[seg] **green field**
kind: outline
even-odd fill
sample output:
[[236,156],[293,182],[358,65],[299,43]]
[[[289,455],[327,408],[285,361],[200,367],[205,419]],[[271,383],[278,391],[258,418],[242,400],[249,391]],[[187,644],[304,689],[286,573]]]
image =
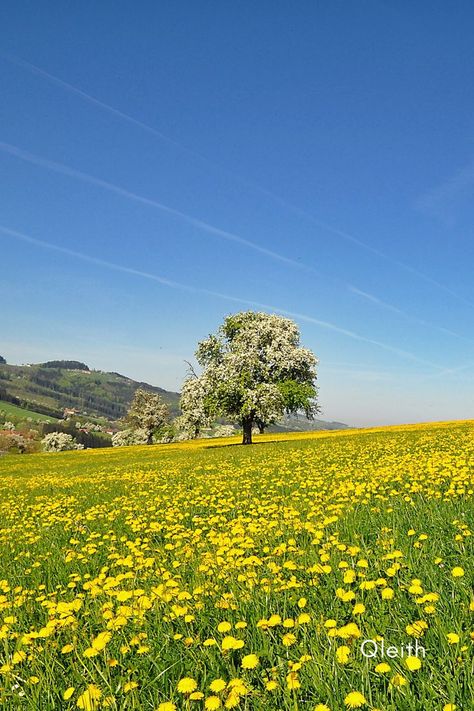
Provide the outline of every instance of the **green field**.
[[[110,708],[119,711],[186,711],[236,708],[248,711],[341,711],[354,708],[389,711],[467,711],[473,708],[474,574],[474,422],[459,422],[366,430],[257,437],[253,447],[238,446],[236,439],[0,458],[0,708],[39,711]],[[426,649],[426,658],[409,653],[397,658],[365,658],[360,649],[364,639],[402,649],[416,642]]]
[[22,420],[29,418],[36,422],[57,421],[56,418],[51,417],[20,407],[8,402],[0,400],[0,426],[2,423],[2,419],[7,420],[11,417],[18,418]]

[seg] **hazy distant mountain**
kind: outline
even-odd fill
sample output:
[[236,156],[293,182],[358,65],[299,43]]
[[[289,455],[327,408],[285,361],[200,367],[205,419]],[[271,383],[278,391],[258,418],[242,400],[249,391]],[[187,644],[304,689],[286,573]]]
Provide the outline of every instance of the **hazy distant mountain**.
[[282,422],[277,425],[270,427],[269,431],[279,432],[292,431],[306,431],[329,430],[333,430],[346,429],[350,427],[349,425],[335,421],[327,421],[319,419],[309,420],[302,416],[287,416]]

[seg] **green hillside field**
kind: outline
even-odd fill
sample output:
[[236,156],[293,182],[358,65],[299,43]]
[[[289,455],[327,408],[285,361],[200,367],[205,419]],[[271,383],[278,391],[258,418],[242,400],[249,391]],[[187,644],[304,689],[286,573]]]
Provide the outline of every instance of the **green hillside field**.
[[136,390],[141,387],[161,395],[168,405],[173,416],[178,414],[179,395],[151,385],[133,380],[117,373],[111,373],[86,369],[76,369],[69,367],[53,367],[47,364],[18,365],[0,364],[0,399],[16,398],[16,403],[49,416],[61,417],[65,408],[75,408],[81,417],[104,418],[108,420],[117,420],[125,415]]
[[46,416],[40,413],[17,406],[11,403],[0,400],[0,427],[1,429],[2,419],[7,420],[11,417],[18,418],[22,420],[30,418],[35,422],[55,421],[56,418]]

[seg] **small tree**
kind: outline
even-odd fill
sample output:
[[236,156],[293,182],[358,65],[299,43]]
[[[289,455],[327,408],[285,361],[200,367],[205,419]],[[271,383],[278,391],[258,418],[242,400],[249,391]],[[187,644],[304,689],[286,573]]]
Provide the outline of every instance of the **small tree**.
[[64,432],[53,432],[46,435],[41,441],[43,451],[48,452],[57,452],[82,449],[84,448],[82,444],[77,444],[72,436]]
[[316,402],[317,390],[315,385],[317,359],[311,351],[300,346],[300,336],[298,326],[289,319],[280,316],[248,311],[227,317],[216,334],[199,343],[196,353],[197,361],[203,370],[200,376],[192,372],[184,383],[181,400],[182,417],[195,425],[197,431],[207,422],[219,416],[233,420],[241,426],[243,431],[243,444],[250,444],[252,440],[252,430],[255,425],[261,430],[281,419],[285,413],[295,413],[303,411],[309,419],[320,410]]
[[181,415],[175,421],[177,428],[188,434],[190,438],[194,438],[198,437],[203,428],[211,426],[212,418],[206,409],[207,384],[205,378],[198,378],[192,368],[190,374],[183,384],[180,401]]
[[0,364],[5,364],[7,363],[6,359],[2,356],[0,356]]
[[112,436],[112,446],[115,447],[135,445],[145,444],[147,443],[148,433],[142,429],[131,430],[133,429],[125,429],[116,432]]
[[137,429],[144,430],[146,434],[146,444],[152,444],[154,432],[167,422],[169,418],[169,412],[167,406],[159,395],[140,388],[136,391],[127,414],[124,421],[129,424],[132,429]]

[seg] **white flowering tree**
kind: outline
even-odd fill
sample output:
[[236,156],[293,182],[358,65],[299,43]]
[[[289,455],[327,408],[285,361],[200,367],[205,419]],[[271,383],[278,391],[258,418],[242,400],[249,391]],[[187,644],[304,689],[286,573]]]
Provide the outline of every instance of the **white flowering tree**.
[[115,447],[127,446],[143,444],[147,444],[148,434],[146,430],[139,428],[134,430],[130,429],[126,429],[115,432],[112,436],[112,446]]
[[143,430],[146,434],[145,443],[152,444],[154,432],[166,423],[169,418],[169,412],[166,404],[159,395],[141,388],[136,391],[125,419],[126,423],[134,430]]
[[51,432],[53,433],[46,434],[41,441],[43,451],[48,452],[59,452],[71,450],[76,450],[84,448],[82,444],[78,444],[70,434],[62,432]]
[[184,431],[192,438],[198,437],[204,427],[209,427],[212,423],[212,416],[207,411],[206,404],[206,400],[209,387],[206,379],[204,375],[198,378],[193,371],[190,376],[184,382],[182,388],[180,401],[181,415],[175,421],[177,428]]
[[311,419],[319,410],[316,400],[317,390],[315,385],[317,359],[311,351],[300,346],[300,336],[298,326],[289,319],[276,315],[249,311],[235,314],[226,318],[216,334],[199,343],[196,353],[197,360],[203,371],[199,376],[192,372],[183,385],[181,401],[182,418],[193,426],[195,434],[217,417],[229,418],[243,428],[243,444],[252,444],[252,429],[256,426],[262,431],[282,418],[284,414],[303,412]]

